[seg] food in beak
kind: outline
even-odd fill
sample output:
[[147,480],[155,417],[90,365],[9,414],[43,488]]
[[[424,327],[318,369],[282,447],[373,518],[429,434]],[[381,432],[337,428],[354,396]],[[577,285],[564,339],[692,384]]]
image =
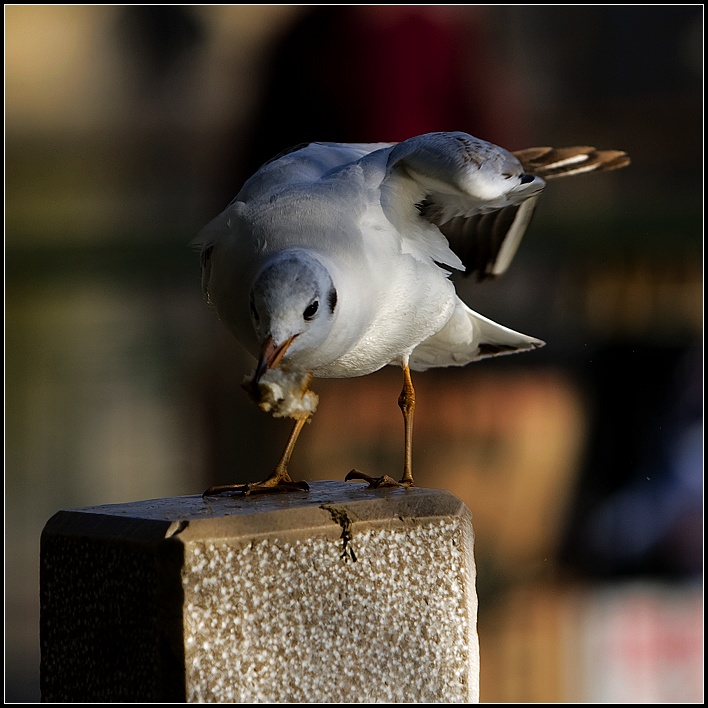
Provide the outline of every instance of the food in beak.
[[255,371],[244,379],[243,387],[258,406],[265,412],[269,412],[275,417],[288,417],[296,419],[309,418],[316,410],[318,403],[318,396],[308,388],[313,376],[309,372],[291,372],[278,368],[281,361],[288,348],[297,335],[294,335],[277,346],[270,336],[264,341]]

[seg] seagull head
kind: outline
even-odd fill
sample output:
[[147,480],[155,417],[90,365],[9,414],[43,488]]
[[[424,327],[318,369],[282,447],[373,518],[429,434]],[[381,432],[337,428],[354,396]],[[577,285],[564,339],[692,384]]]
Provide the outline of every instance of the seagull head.
[[278,367],[282,362],[294,369],[298,369],[298,359],[302,360],[310,352],[316,351],[326,339],[332,327],[337,300],[337,293],[329,271],[314,255],[302,249],[289,249],[278,253],[268,260],[255,278],[249,297],[250,315],[260,346],[260,353],[254,381],[258,381],[267,370]]

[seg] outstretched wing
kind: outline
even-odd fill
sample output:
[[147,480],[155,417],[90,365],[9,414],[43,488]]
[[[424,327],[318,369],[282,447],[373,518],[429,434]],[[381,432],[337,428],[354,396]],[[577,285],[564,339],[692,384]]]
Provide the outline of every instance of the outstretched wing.
[[611,170],[629,165],[629,157],[622,151],[600,151],[588,146],[557,149],[544,147],[528,149],[513,153],[464,133],[431,133],[407,140],[392,148],[389,158],[389,180],[412,180],[418,188],[415,204],[422,218],[438,227],[464,266],[466,274],[476,274],[479,280],[499,275],[507,269],[529,224],[537,201],[547,179],[593,171]]

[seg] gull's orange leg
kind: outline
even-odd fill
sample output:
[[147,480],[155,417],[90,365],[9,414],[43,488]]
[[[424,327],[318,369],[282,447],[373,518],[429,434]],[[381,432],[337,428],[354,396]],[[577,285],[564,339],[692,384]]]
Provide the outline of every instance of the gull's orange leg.
[[246,495],[253,493],[260,493],[284,491],[306,491],[310,488],[305,481],[293,482],[287,471],[288,465],[297,440],[303,427],[311,416],[297,419],[288,439],[283,453],[273,473],[261,482],[244,484],[233,484],[212,486],[204,492],[202,496],[208,496],[217,495],[223,492],[234,492]]
[[410,487],[414,485],[412,473],[412,443],[413,423],[415,407],[415,393],[408,364],[403,365],[404,380],[403,387],[398,399],[398,404],[403,414],[404,422],[404,466],[403,475],[399,483],[387,475],[378,478],[367,475],[357,470],[352,470],[345,476],[345,481],[360,479],[368,482],[370,488],[376,488],[398,486]]
[[398,404],[403,414],[404,422],[404,469],[403,476],[400,481],[400,484],[406,486],[414,486],[412,472],[412,443],[413,421],[416,402],[414,389],[409,366],[406,364],[403,369],[404,377],[404,382],[402,390],[398,400]]

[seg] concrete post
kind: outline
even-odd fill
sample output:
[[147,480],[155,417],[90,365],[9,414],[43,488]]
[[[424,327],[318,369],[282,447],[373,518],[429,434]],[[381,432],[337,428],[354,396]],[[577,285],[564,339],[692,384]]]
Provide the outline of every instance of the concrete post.
[[449,492],[419,488],[370,490],[357,483],[312,482],[310,492],[203,499],[195,496],[59,511],[44,527],[41,546],[41,685],[43,702],[473,702],[478,700],[479,658],[476,625],[477,607],[471,514],[462,502]]

